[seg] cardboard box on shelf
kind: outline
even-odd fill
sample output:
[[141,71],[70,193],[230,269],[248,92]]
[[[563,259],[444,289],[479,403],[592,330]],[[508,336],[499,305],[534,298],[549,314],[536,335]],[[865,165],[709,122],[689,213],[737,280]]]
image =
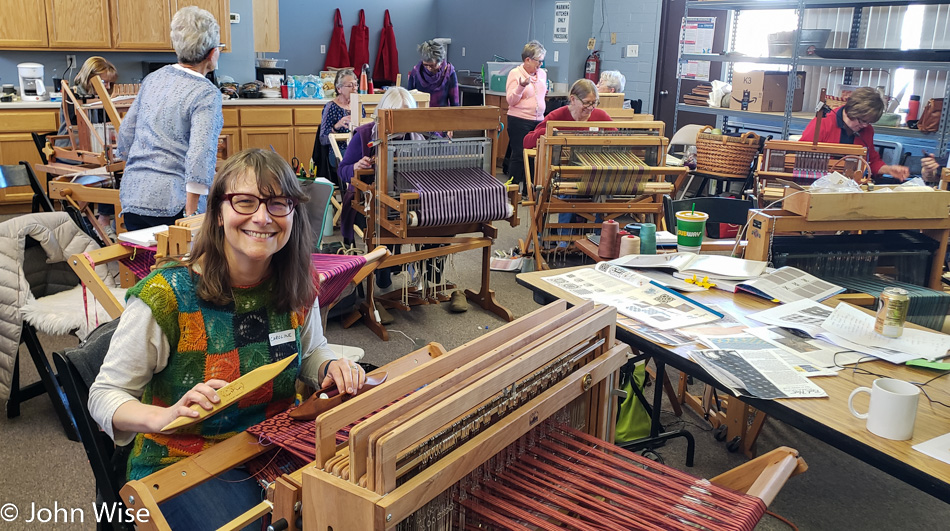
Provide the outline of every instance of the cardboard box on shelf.
[[[733,73],[733,89],[729,108],[759,112],[784,112],[788,78],[788,72],[769,71],[756,71],[744,73]],[[797,112],[802,110],[805,78],[805,72],[799,70],[795,77],[792,111]]]

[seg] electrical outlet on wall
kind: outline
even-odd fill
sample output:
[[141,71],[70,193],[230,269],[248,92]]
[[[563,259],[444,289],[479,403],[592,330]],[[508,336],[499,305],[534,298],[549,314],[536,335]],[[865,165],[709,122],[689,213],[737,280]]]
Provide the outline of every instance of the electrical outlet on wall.
[[326,45],[320,45],[320,52],[321,54],[325,54],[326,52]]
[[463,46],[461,49],[461,53],[462,57],[465,57],[466,53],[466,48]]
[[559,53],[558,51],[554,51],[553,60],[554,62],[558,62],[559,58]]
[[77,66],[76,61],[76,55],[74,54],[67,54],[66,56],[67,70],[71,68],[73,68]]
[[626,56],[629,58],[638,57],[638,50],[639,46],[635,44],[628,44],[626,47]]

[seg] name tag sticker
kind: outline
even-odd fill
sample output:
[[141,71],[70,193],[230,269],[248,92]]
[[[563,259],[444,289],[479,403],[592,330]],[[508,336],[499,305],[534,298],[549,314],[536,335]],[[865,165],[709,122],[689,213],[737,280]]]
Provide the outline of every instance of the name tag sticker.
[[269,334],[269,340],[271,346],[275,346],[295,341],[295,329],[291,329],[285,331],[277,332]]

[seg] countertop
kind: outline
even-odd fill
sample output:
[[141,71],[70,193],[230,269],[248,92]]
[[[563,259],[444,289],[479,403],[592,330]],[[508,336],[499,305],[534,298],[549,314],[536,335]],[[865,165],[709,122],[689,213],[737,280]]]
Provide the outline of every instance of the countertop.
[[[301,106],[314,105],[316,106],[325,105],[333,100],[325,99],[278,99],[259,98],[255,99],[243,99],[227,100],[223,101],[223,106],[227,107],[236,106]],[[17,101],[19,102],[0,103],[0,110],[7,109],[58,109],[62,103],[49,101],[39,102],[31,102]]]

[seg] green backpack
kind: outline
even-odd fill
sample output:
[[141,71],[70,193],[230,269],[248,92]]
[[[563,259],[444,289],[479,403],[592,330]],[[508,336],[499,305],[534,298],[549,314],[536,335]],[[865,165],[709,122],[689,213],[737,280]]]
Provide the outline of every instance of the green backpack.
[[646,367],[645,363],[634,364],[629,361],[621,370],[621,387],[627,394],[626,398],[620,405],[617,419],[615,443],[629,442],[650,436],[651,418],[644,404],[640,402],[633,390],[633,384],[642,392],[646,376]]

